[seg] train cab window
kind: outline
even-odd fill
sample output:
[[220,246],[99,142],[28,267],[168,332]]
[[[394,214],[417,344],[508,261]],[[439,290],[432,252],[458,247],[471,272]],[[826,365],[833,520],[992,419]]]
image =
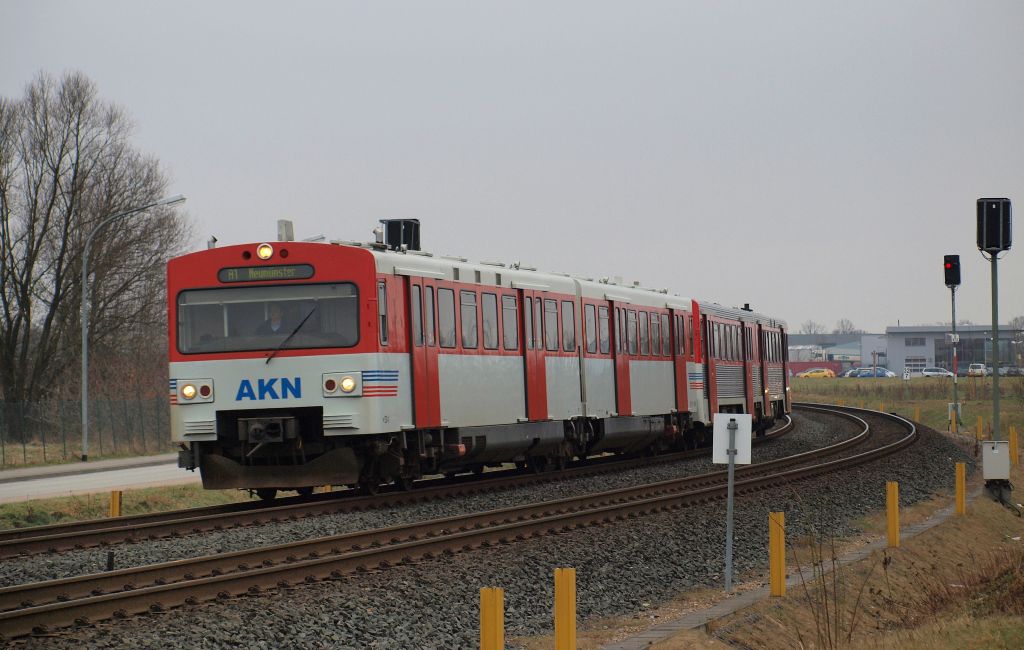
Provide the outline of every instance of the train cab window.
[[596,311],[595,306],[591,304],[584,305],[585,315],[585,320],[584,325],[586,340],[586,351],[589,353],[597,353],[597,334]]
[[456,344],[455,311],[454,300],[454,291],[450,289],[439,288],[437,297],[438,299],[438,333],[439,345],[444,348],[454,348]]
[[434,287],[426,287],[426,299],[424,312],[425,334],[425,339],[426,345],[431,347],[435,346],[435,323],[434,300]]
[[421,287],[418,285],[412,285],[412,299],[410,308],[412,324],[413,340],[414,345],[418,347],[422,346],[424,341],[422,323],[422,304]]
[[598,308],[598,324],[599,350],[601,354],[607,354],[610,352],[609,331],[609,309],[605,305]]
[[575,336],[575,322],[574,303],[570,301],[562,301],[562,332],[563,350],[570,352],[576,351]]
[[388,341],[387,302],[386,286],[385,282],[381,281],[378,284],[378,305],[379,327],[379,337],[381,345],[387,345]]
[[647,312],[641,311],[638,312],[639,322],[640,350],[640,355],[648,355],[650,352],[648,329],[648,316]]
[[177,347],[182,354],[290,349],[333,348],[351,347],[359,343],[360,325],[358,288],[353,283],[330,283],[314,285],[300,285],[233,287],[182,291],[178,296],[175,316],[177,324]]
[[713,323],[713,340],[714,346],[713,357],[719,359],[723,358],[722,353],[723,348],[722,341],[721,325],[718,323]]
[[483,343],[485,349],[498,349],[498,327],[497,298],[495,294],[491,293],[483,293],[481,306],[482,308],[482,319]]
[[661,333],[663,353],[667,356],[671,356],[670,343],[669,316],[666,314],[662,314],[660,318],[661,320]]
[[515,296],[506,295],[502,297],[502,327],[504,348],[507,350],[514,350],[518,349],[518,315],[517,300]]
[[478,348],[478,329],[477,296],[474,291],[460,291],[460,304],[462,339],[462,348],[473,349]]
[[636,354],[638,350],[637,313],[635,310],[627,310],[627,316],[626,320],[628,353],[632,355]]
[[535,346],[534,342],[533,321],[533,299],[530,297],[525,297],[525,302],[523,311],[524,319],[524,329],[526,349],[532,350]]
[[558,326],[557,301],[552,299],[544,299],[544,320],[545,348],[549,351],[558,351]]
[[651,316],[650,327],[651,349],[651,353],[655,356],[660,356],[661,354],[660,320],[658,314],[652,312]]

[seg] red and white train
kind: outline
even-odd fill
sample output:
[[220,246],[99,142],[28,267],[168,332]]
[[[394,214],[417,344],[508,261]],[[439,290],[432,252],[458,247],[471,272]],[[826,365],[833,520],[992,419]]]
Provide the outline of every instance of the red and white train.
[[471,471],[512,461],[540,469],[601,452],[638,452],[708,444],[713,412],[750,412],[761,431],[790,410],[785,323],[765,316],[640,287],[537,271],[526,267],[437,256],[418,250],[418,224],[402,224],[416,235],[404,243],[277,242],[229,246],[183,255],[168,262],[171,426],[173,439],[181,444],[180,466],[200,469],[205,488],[249,488],[267,499],[283,488],[304,492],[322,484],[375,486],[394,481],[406,486],[422,475]]

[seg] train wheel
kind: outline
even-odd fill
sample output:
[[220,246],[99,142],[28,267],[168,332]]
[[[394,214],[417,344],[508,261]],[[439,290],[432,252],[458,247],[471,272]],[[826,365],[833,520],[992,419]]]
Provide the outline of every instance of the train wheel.
[[480,466],[475,466],[472,471],[474,475],[479,476],[480,476],[484,474],[485,468],[483,465],[478,465]]
[[521,470],[527,469],[526,468],[528,464],[527,461],[515,461],[515,465],[516,469]]
[[297,487],[296,492],[301,496],[311,496],[314,492],[314,487],[310,486],[298,488]]
[[564,456],[558,456],[555,462],[556,466],[559,471],[565,470],[568,464],[568,458]]
[[395,482],[402,491],[409,491],[413,490],[415,478],[411,476],[401,476]]
[[374,479],[360,481],[359,486],[364,493],[371,496],[379,493],[380,485],[378,481]]
[[540,456],[531,457],[527,462],[533,473],[539,474],[547,470],[549,462],[547,457]]
[[274,499],[277,494],[277,488],[257,488],[255,492],[258,498],[265,501],[269,501]]

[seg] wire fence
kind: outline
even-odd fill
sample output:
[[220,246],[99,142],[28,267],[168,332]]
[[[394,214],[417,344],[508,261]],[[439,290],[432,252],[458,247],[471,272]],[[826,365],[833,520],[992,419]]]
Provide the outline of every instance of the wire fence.
[[[82,446],[81,401],[50,401],[29,403],[17,402],[0,402],[0,467],[66,462],[80,458]],[[93,458],[160,454],[175,450],[170,438],[168,406],[166,399],[132,400],[112,400],[96,399],[89,402],[89,458]]]

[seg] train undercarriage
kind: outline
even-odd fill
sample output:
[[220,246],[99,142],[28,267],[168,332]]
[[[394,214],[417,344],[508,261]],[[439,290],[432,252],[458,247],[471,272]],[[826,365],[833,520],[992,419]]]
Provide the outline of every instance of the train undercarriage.
[[[475,472],[509,463],[538,472],[565,467],[571,460],[607,453],[640,455],[705,447],[711,444],[711,429],[684,412],[654,416],[628,416],[603,419],[582,417],[563,421],[528,422],[502,425],[403,431],[374,435],[324,435],[322,409],[310,408],[218,412],[218,440],[184,443],[179,454],[179,466],[200,471],[205,489],[251,489],[263,498],[273,498],[280,490],[294,490],[303,495],[322,485],[349,485],[374,493],[380,485],[394,483],[406,489],[423,476]],[[773,402],[769,417],[759,417],[755,430],[761,436],[784,411],[783,402]]]

